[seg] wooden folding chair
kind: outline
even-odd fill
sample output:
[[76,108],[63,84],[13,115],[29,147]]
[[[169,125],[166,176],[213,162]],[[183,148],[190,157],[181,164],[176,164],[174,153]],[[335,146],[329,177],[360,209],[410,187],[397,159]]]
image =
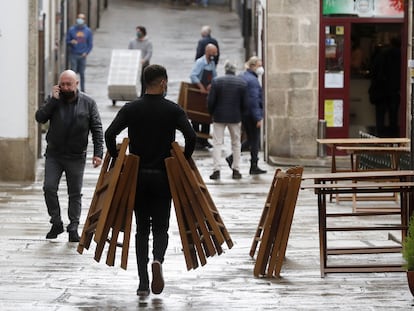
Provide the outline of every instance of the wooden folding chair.
[[125,158],[126,149],[127,150],[129,139],[125,137],[119,149],[119,155],[115,162],[113,160],[109,154],[109,152],[106,153],[104,160],[91,203],[77,250],[81,255],[85,247],[87,250],[95,233],[95,241],[99,242],[101,238],[103,227],[109,212],[110,207]]
[[288,179],[288,188],[278,228],[274,241],[273,250],[269,261],[267,275],[265,276],[270,277],[274,276],[279,277],[285,255],[292,222],[293,220],[294,212],[301,183],[303,170],[303,167],[296,167],[287,170],[286,172]]
[[254,257],[258,243],[262,240],[261,239],[265,223],[267,217],[269,212],[269,208],[274,189],[275,189],[275,184],[277,180],[277,175],[281,170],[282,169],[277,169],[274,174],[274,176],[268,193],[262,213],[256,231],[255,236],[253,240],[249,254],[252,257]]
[[216,253],[220,255],[223,251],[221,246],[225,241],[230,249],[233,245],[232,241],[202,179],[192,159],[185,159],[182,149],[175,141],[172,145],[171,158],[166,159],[166,165],[178,223],[188,270],[197,268],[198,264],[197,255],[201,265],[205,265],[208,257],[212,256]]
[[289,235],[301,182],[301,179],[303,171],[303,167],[295,167],[283,172],[276,172],[262,215],[249,255],[253,256],[257,245],[260,241],[259,249],[254,269],[254,276],[267,276],[265,277],[279,276],[286,250]]

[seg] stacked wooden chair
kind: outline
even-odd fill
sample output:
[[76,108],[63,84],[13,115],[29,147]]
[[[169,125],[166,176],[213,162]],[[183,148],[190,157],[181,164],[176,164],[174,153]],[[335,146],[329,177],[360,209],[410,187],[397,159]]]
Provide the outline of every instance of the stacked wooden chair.
[[[122,248],[121,261],[121,268],[126,269],[127,265],[128,254],[131,228],[134,206],[139,159],[136,155],[126,155],[129,140],[125,137],[119,148],[119,154],[116,160],[111,157],[108,152],[106,153],[96,187],[77,250],[81,255],[86,247],[88,250],[93,238],[96,243],[95,256],[95,260],[99,262],[105,247],[108,242],[108,247],[106,264],[110,266],[114,265],[117,246]],[[118,242],[120,233],[123,234],[122,242]]]
[[285,254],[297,199],[302,178],[303,167],[295,167],[289,169],[284,173],[280,169],[276,170],[257,229],[250,251],[250,256],[254,257],[258,244],[259,247],[254,268],[254,276],[275,277],[279,277]]
[[221,255],[223,251],[222,245],[225,241],[229,248],[232,248],[233,243],[217,209],[195,164],[191,158],[187,160],[184,156],[182,149],[175,141],[172,145],[172,156],[165,160],[169,181],[172,196],[174,205],[187,268],[187,270],[196,269],[199,265],[204,266],[207,262],[207,258],[216,254]]

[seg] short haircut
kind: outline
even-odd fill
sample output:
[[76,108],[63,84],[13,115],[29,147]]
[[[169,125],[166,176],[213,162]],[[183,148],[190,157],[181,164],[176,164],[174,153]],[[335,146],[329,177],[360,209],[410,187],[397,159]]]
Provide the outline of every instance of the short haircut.
[[231,73],[235,74],[236,72],[236,65],[230,61],[228,60],[227,59],[224,65],[225,73]]
[[154,85],[159,82],[163,79],[168,80],[167,72],[164,66],[153,64],[148,66],[147,66],[144,71],[144,80],[147,85],[150,86]]
[[141,34],[142,33],[145,37],[147,33],[146,31],[146,28],[143,26],[137,26],[136,29],[140,30]]

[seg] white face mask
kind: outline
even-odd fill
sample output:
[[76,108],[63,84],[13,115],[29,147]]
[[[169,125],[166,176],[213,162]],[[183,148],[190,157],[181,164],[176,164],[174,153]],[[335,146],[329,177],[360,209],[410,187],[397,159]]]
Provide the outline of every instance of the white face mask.
[[259,76],[264,74],[264,69],[261,65],[260,67],[256,68],[255,73]]

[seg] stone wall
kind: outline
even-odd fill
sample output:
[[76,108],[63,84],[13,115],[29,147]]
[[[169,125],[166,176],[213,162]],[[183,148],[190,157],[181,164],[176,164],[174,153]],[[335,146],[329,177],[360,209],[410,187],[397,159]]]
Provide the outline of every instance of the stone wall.
[[266,19],[267,23],[265,27],[266,35],[265,61],[267,70],[265,78],[266,124],[266,140],[268,156],[293,157],[315,157],[317,151],[315,139],[317,135],[318,105],[318,60],[319,16],[319,0],[287,0],[285,1],[267,1]]

